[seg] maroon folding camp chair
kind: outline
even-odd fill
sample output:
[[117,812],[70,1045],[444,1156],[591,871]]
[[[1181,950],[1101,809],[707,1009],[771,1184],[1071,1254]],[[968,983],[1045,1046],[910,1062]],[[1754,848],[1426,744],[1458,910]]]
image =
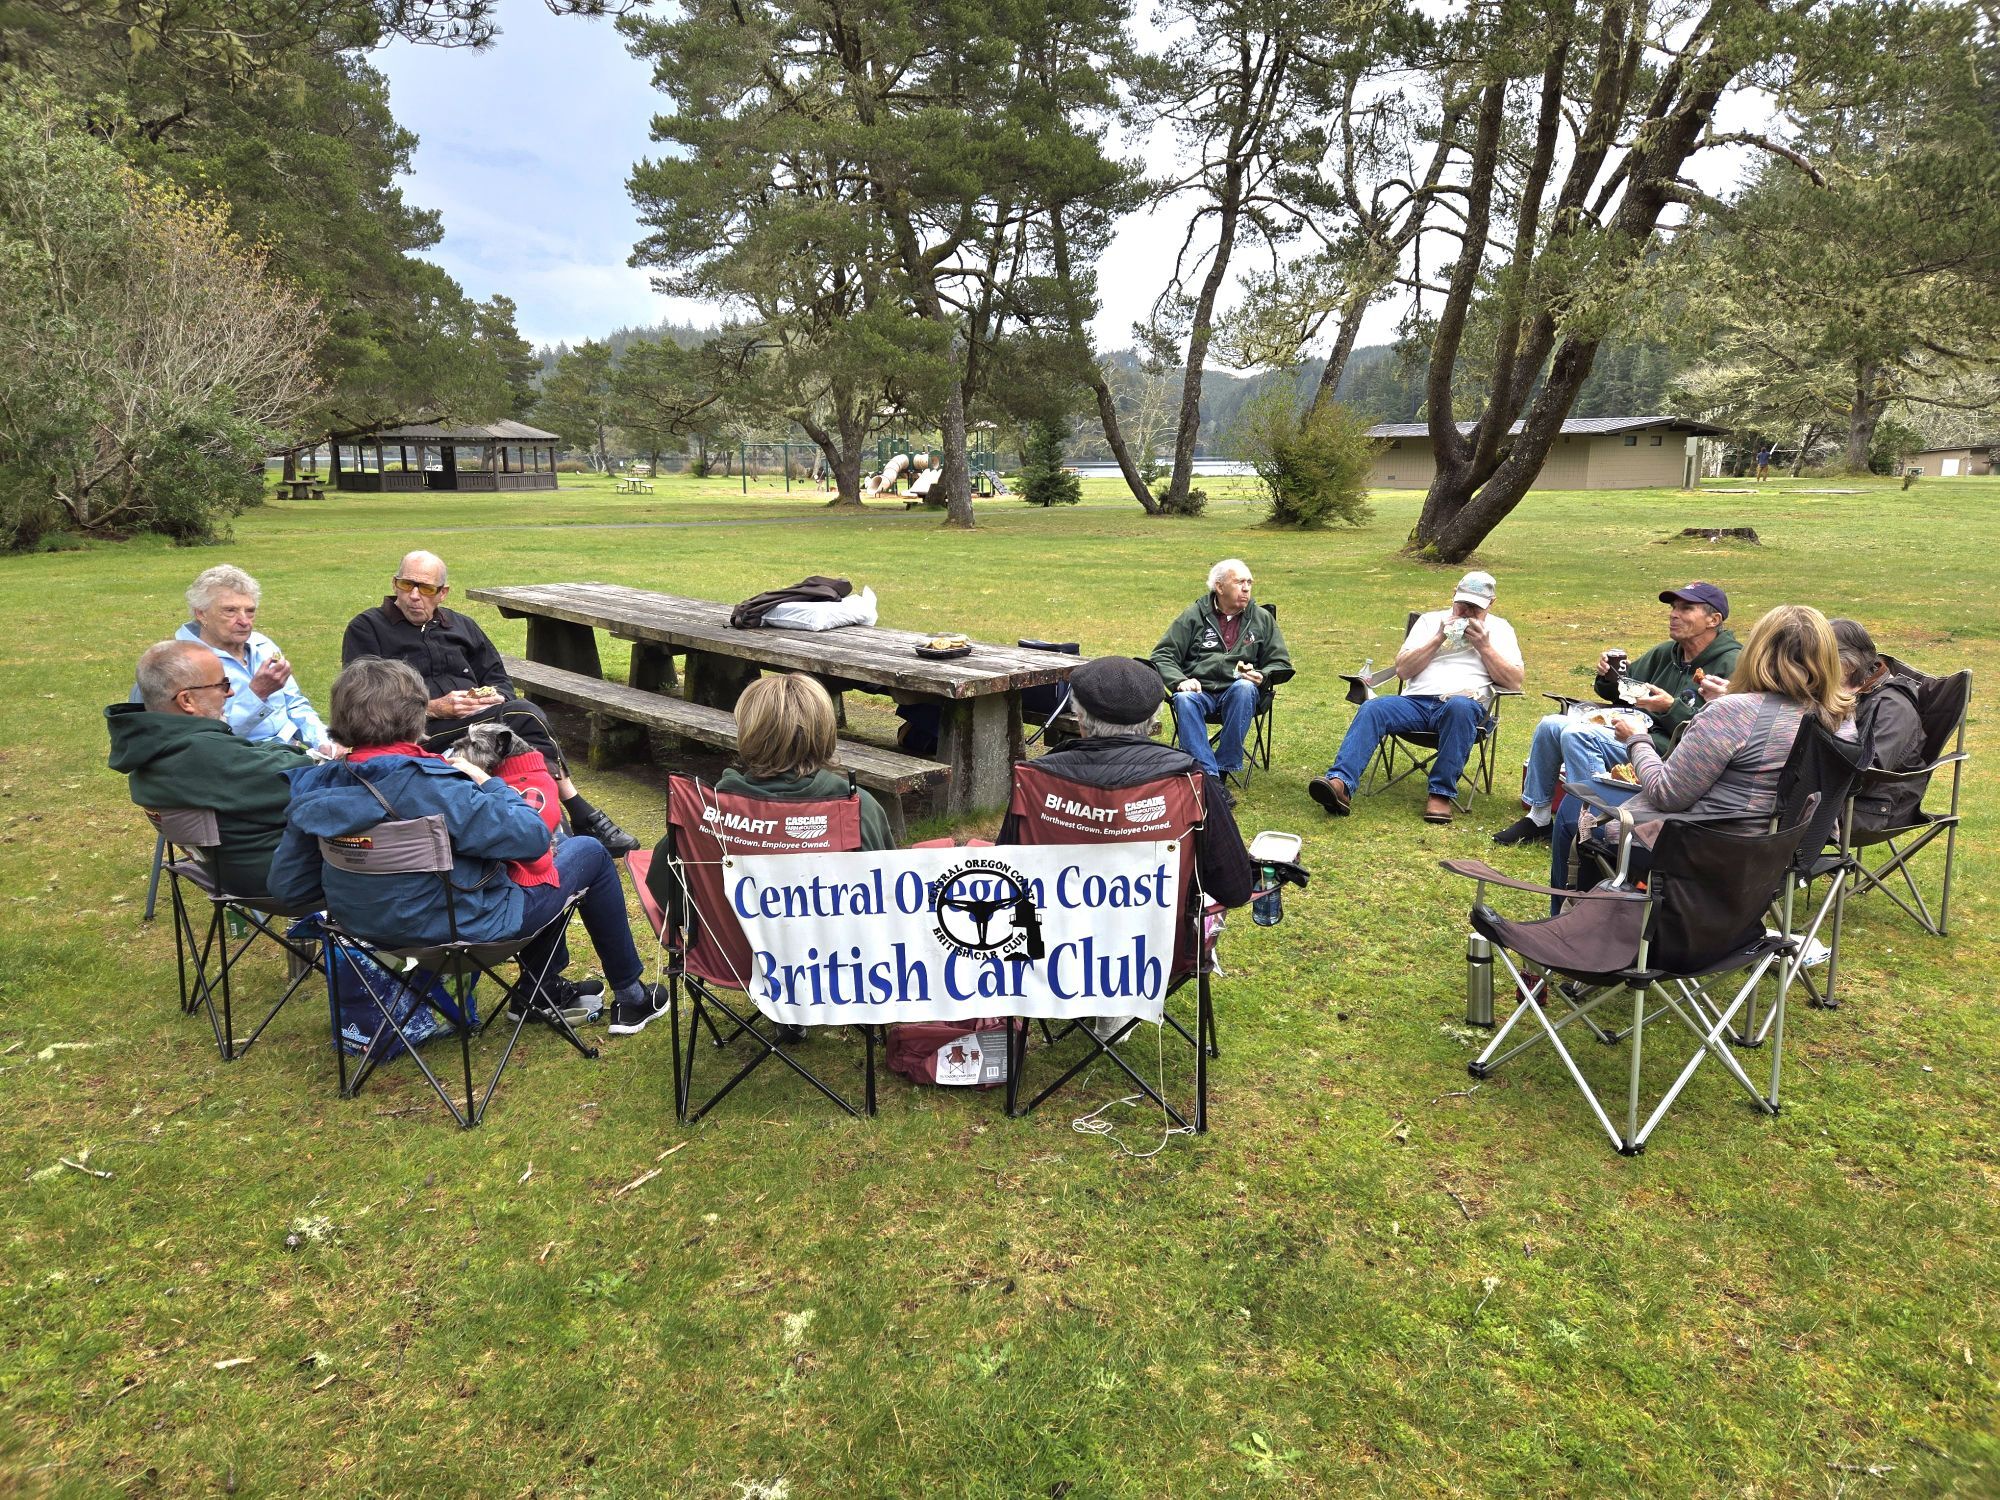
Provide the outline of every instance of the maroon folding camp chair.
[[[769,799],[719,791],[693,777],[669,777],[668,848],[674,896],[663,909],[647,895],[644,906],[664,949],[673,1030],[677,1115],[688,1124],[698,1120],[763,1063],[775,1058],[851,1115],[875,1114],[875,1026],[862,1026],[865,1052],[862,1102],[859,1107],[830,1086],[802,1061],[782,1029],[748,1001],[753,957],[726,894],[726,864],[733,856],[858,851],[861,846],[860,794],[852,786],[843,798],[805,801]],[[699,1032],[705,1026],[717,1048],[748,1039],[754,1052],[708,1100],[692,1107],[694,1063]],[[651,856],[630,856],[635,883],[644,891]],[[688,996],[687,1032],[681,1037],[681,995]],[[723,997],[732,991],[744,999],[735,1005]]]
[[1045,1040],[1052,1046],[1078,1036],[1089,1043],[1083,1055],[1024,1105],[1018,1104],[1026,1051],[1026,1030],[1012,1034],[1007,1106],[1010,1115],[1026,1115],[1101,1056],[1109,1059],[1148,1098],[1159,1105],[1179,1128],[1207,1131],[1208,1060],[1218,1056],[1204,924],[1208,904],[1198,887],[1193,838],[1206,817],[1204,778],[1195,771],[1128,787],[1103,789],[1057,776],[1031,763],[1015,764],[1009,813],[1018,843],[1031,846],[1070,845],[1125,841],[1177,841],[1183,905],[1168,982],[1168,998],[1192,982],[1197,996],[1193,1032],[1168,1011],[1163,1020],[1194,1049],[1196,1061],[1195,1101],[1192,1122],[1169,1102],[1117,1050],[1139,1023],[1135,1017],[1107,1039],[1076,1020],[1054,1030],[1043,1024]]

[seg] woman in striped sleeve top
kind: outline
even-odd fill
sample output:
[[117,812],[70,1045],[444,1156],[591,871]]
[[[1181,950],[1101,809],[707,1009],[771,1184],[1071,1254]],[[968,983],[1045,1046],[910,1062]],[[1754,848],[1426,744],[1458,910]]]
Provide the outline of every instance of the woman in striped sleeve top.
[[[1661,757],[1644,731],[1620,723],[1613,731],[1626,745],[1640,791],[1624,804],[1640,827],[1637,840],[1649,848],[1660,824],[1646,828],[1648,812],[1685,812],[1717,820],[1713,827],[1760,830],[1777,803],[1779,777],[1804,717],[1809,713],[1842,737],[1852,737],[1853,695],[1845,689],[1836,640],[1826,617],[1810,606],[1784,605],[1771,610],[1751,629],[1726,692],[1698,712],[1668,756]],[[1551,885],[1570,888],[1569,848],[1552,851]]]

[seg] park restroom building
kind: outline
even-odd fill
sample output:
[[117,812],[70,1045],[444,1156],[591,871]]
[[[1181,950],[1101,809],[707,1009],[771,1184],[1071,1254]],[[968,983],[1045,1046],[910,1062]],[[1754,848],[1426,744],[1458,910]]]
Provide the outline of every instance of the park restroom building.
[[[1558,490],[1625,489],[1692,486],[1701,473],[1701,440],[1721,435],[1725,429],[1697,421],[1663,416],[1572,418],[1567,420],[1532,488]],[[1377,489],[1428,489],[1436,472],[1427,422],[1377,424],[1367,434],[1378,441],[1370,486]],[[1470,432],[1473,423],[1461,422],[1460,432]],[[1509,433],[1518,434],[1522,425],[1516,422]]]

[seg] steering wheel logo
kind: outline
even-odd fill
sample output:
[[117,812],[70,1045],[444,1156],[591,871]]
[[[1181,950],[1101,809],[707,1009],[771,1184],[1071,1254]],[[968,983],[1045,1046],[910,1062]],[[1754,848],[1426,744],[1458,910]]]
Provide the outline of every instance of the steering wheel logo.
[[1032,884],[1005,862],[995,859],[972,859],[943,873],[932,886],[931,909],[936,922],[935,934],[942,945],[969,957],[1020,957],[1035,961],[1045,956],[1042,929]]

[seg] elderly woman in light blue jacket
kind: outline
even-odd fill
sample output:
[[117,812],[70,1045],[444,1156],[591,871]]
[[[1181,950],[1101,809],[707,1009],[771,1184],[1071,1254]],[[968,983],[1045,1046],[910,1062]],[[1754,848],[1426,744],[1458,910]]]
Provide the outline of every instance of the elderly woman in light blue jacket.
[[186,590],[191,619],[177,631],[175,638],[207,646],[219,660],[231,691],[222,717],[233,733],[249,741],[277,740],[328,753],[332,748],[327,729],[292,673],[290,664],[274,641],[254,628],[261,592],[258,582],[243,570],[227,563],[205,569]]

